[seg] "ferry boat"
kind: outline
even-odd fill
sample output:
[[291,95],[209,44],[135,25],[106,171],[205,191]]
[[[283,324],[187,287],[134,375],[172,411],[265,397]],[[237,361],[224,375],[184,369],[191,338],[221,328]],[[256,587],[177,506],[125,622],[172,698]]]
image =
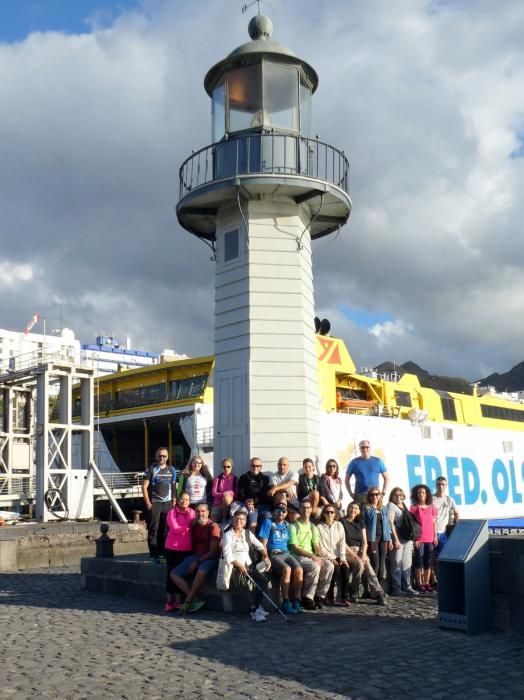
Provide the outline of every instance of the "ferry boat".
[[[493,395],[470,395],[434,390],[422,386],[415,374],[379,374],[375,372],[358,372],[345,343],[339,338],[316,335],[319,396],[321,404],[321,451],[315,457],[320,474],[328,458],[337,458],[342,476],[348,461],[359,454],[358,444],[363,437],[371,441],[373,454],[383,459],[390,475],[390,487],[401,486],[407,493],[413,485],[423,482],[433,488],[437,475],[447,476],[449,494],[456,502],[463,518],[486,518],[502,527],[502,519],[510,519],[513,526],[524,527],[524,404]],[[209,465],[218,465],[222,455],[213,455],[213,356],[167,362],[150,367],[123,371],[99,379],[95,409],[100,430],[108,450],[107,458],[124,471],[139,469],[150,461],[156,446],[166,444],[176,466],[182,468],[191,453],[201,452]],[[245,470],[245,465],[236,465],[239,473]]]

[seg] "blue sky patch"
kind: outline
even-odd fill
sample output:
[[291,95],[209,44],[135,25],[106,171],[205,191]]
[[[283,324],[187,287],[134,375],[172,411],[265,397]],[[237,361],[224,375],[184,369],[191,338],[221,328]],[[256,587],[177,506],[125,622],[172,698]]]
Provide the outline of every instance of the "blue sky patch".
[[393,317],[385,312],[381,311],[372,312],[368,312],[361,309],[353,308],[346,305],[341,305],[339,307],[344,316],[355,323],[358,327],[368,328],[378,323],[381,324],[393,320]]
[[96,19],[97,26],[110,26],[116,17],[124,12],[140,7],[143,3],[139,0],[9,0],[0,2],[0,42],[11,42],[22,41],[33,32],[57,31],[69,34],[76,34],[89,33],[91,29],[91,20]]

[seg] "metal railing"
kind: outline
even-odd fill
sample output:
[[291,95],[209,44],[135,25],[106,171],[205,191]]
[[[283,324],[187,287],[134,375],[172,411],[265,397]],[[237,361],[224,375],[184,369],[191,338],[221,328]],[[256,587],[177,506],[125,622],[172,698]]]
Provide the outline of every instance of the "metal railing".
[[180,167],[180,199],[192,191],[209,183],[242,175],[293,175],[321,180],[336,186],[349,194],[349,161],[344,152],[317,140],[293,135],[273,133],[262,134],[256,133],[237,136],[215,143],[192,154]]
[[[116,472],[102,473],[103,478],[111,491],[115,492],[120,497],[136,497],[141,496],[141,488],[143,480],[143,471],[135,471],[131,472]],[[11,476],[4,474],[0,474],[0,497],[8,497],[21,500],[25,502],[28,498],[34,499],[36,492],[36,475],[21,475]],[[94,475],[94,492],[97,497],[104,497],[102,484],[96,475]],[[74,474],[74,469],[69,472]]]

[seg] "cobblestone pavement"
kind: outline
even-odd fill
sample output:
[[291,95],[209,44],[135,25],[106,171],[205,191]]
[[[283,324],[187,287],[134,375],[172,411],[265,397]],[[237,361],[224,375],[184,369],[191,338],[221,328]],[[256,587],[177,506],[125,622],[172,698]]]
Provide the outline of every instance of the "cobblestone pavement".
[[436,620],[436,599],[392,599],[386,608],[363,601],[349,610],[333,609],[295,616],[295,624],[288,624],[276,613],[264,623],[254,624],[248,617],[204,612],[184,618],[159,611],[157,604],[86,592],[80,589],[80,577],[76,567],[0,575],[0,631],[2,643],[0,671],[0,698],[129,698],[250,698],[339,698],[366,699],[475,698],[482,700],[524,696],[524,640],[501,634],[471,635],[439,629]]

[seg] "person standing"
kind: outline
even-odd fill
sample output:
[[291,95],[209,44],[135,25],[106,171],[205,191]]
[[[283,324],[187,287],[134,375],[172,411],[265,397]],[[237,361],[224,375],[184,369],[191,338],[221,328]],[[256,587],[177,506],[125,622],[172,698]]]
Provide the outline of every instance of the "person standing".
[[421,533],[418,539],[414,544],[414,562],[416,582],[418,590],[423,593],[433,593],[433,588],[430,582],[432,557],[434,548],[437,544],[437,537],[436,522],[437,510],[433,503],[433,498],[429,487],[423,483],[412,487],[411,496],[412,503],[410,510],[421,526]]
[[437,544],[435,551],[436,557],[441,552],[448,538],[451,527],[458,522],[460,516],[455,501],[446,493],[447,489],[447,480],[443,475],[436,478],[436,490],[433,496],[433,503],[437,510],[436,522]]
[[404,511],[408,509],[405,504],[405,494],[401,488],[396,487],[391,490],[387,507],[389,515],[393,518],[393,522],[397,535],[397,541],[398,545],[391,549],[389,553],[391,584],[392,588],[391,593],[395,596],[418,595],[418,591],[413,590],[411,583],[411,573],[413,550],[413,542],[410,540],[403,539],[399,527],[402,522]]
[[155,563],[159,563],[165,554],[166,524],[167,513],[176,505],[176,470],[168,462],[168,450],[164,447],[160,447],[156,450],[155,461],[143,474],[142,492],[146,511],[146,519],[148,531],[148,546],[151,559]]
[[193,506],[201,502],[210,502],[213,480],[208,466],[199,455],[195,455],[190,460],[183,472],[180,478],[177,490],[179,495],[185,491],[190,495],[190,504]]
[[[380,458],[371,455],[371,446],[369,440],[362,440],[359,444],[360,456],[353,459],[349,462],[346,473],[345,484],[351,498],[358,501],[362,505],[366,505],[366,498],[368,491],[372,488],[377,488],[382,491],[382,496],[386,496],[389,478],[386,466]],[[353,489],[351,485],[351,480],[354,477],[355,484]],[[379,483],[381,477],[382,481],[382,488]]]

